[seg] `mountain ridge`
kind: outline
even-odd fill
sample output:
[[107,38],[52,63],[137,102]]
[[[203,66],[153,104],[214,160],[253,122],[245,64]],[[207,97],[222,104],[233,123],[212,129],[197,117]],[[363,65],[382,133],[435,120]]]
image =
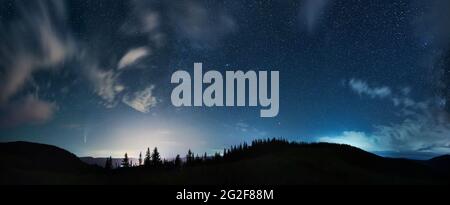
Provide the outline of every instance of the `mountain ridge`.
[[348,145],[325,143],[291,143],[274,141],[250,146],[244,150],[235,152],[222,159],[174,169],[155,169],[143,167],[122,168],[110,170],[87,164],[82,159],[67,151],[56,146],[19,141],[19,142],[0,143],[0,163],[2,167],[0,184],[443,184],[449,184],[450,180],[447,170],[450,163],[450,155],[445,155],[425,161],[382,157]]

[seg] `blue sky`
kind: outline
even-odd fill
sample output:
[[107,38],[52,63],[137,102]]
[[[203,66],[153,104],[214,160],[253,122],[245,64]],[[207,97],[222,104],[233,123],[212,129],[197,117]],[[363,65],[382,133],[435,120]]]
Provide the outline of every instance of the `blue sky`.
[[[393,1],[321,0],[285,1],[135,1],[36,1],[32,2],[3,0],[0,9],[0,141],[23,140],[57,145],[82,156],[121,156],[125,151],[133,156],[149,147],[158,146],[163,156],[170,157],[178,153],[183,154],[190,148],[199,153],[217,151],[234,144],[258,138],[281,137],[297,141],[325,141],[349,144],[388,156],[403,156],[422,158],[448,153],[450,148],[450,125],[445,107],[447,101],[438,91],[441,83],[441,71],[437,65],[442,53],[448,50],[450,23],[449,4],[444,0],[430,2],[397,0]],[[276,70],[280,72],[280,112],[275,118],[259,118],[259,107],[174,107],[170,101],[170,94],[175,85],[170,83],[171,73],[180,69],[193,73],[194,62],[203,62],[203,71],[212,70]]]

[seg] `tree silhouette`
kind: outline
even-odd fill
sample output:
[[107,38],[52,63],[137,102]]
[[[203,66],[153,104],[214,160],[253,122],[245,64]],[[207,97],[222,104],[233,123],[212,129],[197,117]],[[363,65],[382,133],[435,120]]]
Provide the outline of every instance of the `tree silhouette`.
[[197,154],[194,161],[196,163],[194,164],[198,164],[202,162],[202,158]]
[[180,167],[182,162],[181,161],[180,155],[178,153],[175,158],[174,163],[175,167]]
[[203,157],[203,161],[206,161],[208,157],[206,152],[205,152]]
[[144,162],[144,166],[149,167],[151,164],[151,155],[149,147],[146,152]]
[[112,165],[112,158],[110,155],[110,157],[106,159],[105,166],[106,169],[111,170],[113,168]]
[[129,167],[130,167],[129,160],[127,153],[126,152],[122,161],[122,167],[126,167],[124,168]]
[[194,160],[194,156],[193,152],[189,149],[187,154],[186,157],[186,163],[188,164],[192,164],[192,163]]
[[214,154],[213,161],[219,161],[221,158],[221,156],[219,152],[217,152]]
[[151,160],[154,166],[160,166],[162,165],[162,161],[160,157],[160,155],[157,149],[157,147],[155,147],[151,155]]
[[[289,146],[304,146],[305,143],[290,142],[284,139],[270,138],[266,139],[261,139],[253,140],[250,145],[245,142],[237,145],[233,145],[228,148],[223,150],[223,154],[220,152],[216,152],[209,157],[206,151],[203,155],[195,154],[189,149],[186,156],[186,162],[182,162],[180,155],[178,155],[172,160],[162,160],[157,147],[155,147],[151,153],[148,147],[144,159],[142,159],[142,152],[139,153],[138,162],[134,163],[129,159],[126,152],[125,156],[120,164],[120,167],[132,167],[144,165],[146,167],[154,167],[158,168],[171,169],[183,166],[183,165],[190,166],[195,166],[203,164],[210,164],[235,161],[250,157],[254,157],[286,149]],[[110,156],[105,163],[105,168],[110,169],[114,168],[112,160]],[[115,167],[119,167],[117,162]]]

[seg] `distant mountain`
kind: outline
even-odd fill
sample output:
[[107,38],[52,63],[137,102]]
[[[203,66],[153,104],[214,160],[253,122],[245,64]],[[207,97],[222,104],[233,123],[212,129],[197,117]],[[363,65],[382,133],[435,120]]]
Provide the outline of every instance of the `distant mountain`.
[[[80,157],[80,160],[87,164],[94,165],[102,167],[104,167],[106,162],[107,157]],[[112,162],[113,168],[117,168],[121,165],[123,158],[112,158]],[[138,164],[138,159],[136,158],[129,158],[133,164],[134,165]]]
[[54,146],[24,142],[0,143],[0,184],[164,184],[245,184],[243,185],[268,184],[278,185],[285,184],[450,184],[450,174],[449,170],[450,162],[448,155],[423,161],[417,160],[386,158],[346,145],[323,143],[304,144],[300,143],[290,143],[283,141],[268,141],[243,148],[235,148],[225,156],[216,160],[210,159],[178,168],[147,168],[143,167],[123,168],[112,170],[106,170],[98,166],[88,165],[93,164],[103,165],[106,158],[85,158],[81,160],[69,152]]

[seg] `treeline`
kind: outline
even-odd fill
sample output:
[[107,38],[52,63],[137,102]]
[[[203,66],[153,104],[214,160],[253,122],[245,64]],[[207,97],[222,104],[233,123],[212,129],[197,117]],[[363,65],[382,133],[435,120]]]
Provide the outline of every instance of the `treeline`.
[[[189,149],[183,159],[178,153],[174,159],[170,160],[162,159],[156,146],[151,152],[149,147],[144,156],[140,152],[138,162],[132,162],[129,158],[126,152],[121,162],[120,166],[115,167],[126,168],[137,167],[146,168],[169,169],[180,168],[186,166],[193,166],[205,164],[209,164],[229,162],[245,158],[282,150],[291,145],[302,145],[306,143],[289,142],[289,141],[282,139],[272,138],[270,139],[263,139],[253,140],[250,145],[246,143],[242,143],[238,145],[225,148],[222,153],[217,152],[212,155],[208,155],[206,152],[203,154],[196,154]],[[110,157],[106,160],[105,167],[107,169],[113,169],[112,158]]]

